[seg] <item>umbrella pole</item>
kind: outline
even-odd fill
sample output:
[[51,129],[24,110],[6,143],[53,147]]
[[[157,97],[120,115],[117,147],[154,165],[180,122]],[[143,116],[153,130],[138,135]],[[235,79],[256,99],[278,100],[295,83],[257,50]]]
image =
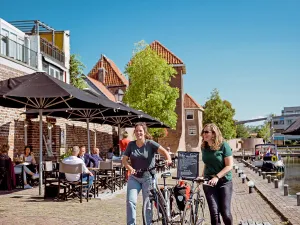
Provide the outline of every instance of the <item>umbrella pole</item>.
[[121,131],[120,124],[118,124],[118,135],[119,139],[118,137],[119,149],[119,156],[121,156],[121,150],[120,145],[121,135]]
[[39,109],[39,126],[40,140],[39,161],[39,195],[42,195],[42,180],[43,182],[42,173],[43,175],[42,168],[43,152],[43,132],[42,109]]
[[90,139],[89,124],[89,118],[86,119],[87,127],[87,132],[88,146],[88,153],[90,154],[91,153],[90,148]]

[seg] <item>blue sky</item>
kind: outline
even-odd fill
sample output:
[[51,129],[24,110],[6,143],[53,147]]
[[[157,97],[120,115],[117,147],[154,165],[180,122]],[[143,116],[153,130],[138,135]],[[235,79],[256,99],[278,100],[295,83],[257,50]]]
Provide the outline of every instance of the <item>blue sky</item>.
[[132,54],[134,43],[143,39],[150,44],[153,40],[158,40],[184,61],[188,72],[184,77],[184,91],[190,94],[197,101],[203,105],[214,88],[219,89],[221,97],[231,102],[236,111],[236,119],[251,119],[271,113],[279,114],[284,106],[300,106],[300,12],[300,0],[294,0],[204,0],[155,0],[85,1],[78,3],[74,1],[52,1],[48,3],[37,1],[18,1],[9,2],[5,1],[0,17],[8,21],[15,20],[38,19],[59,30],[71,30],[71,52],[81,55],[81,59],[87,67],[85,72],[88,73],[103,53],[113,60],[122,71]]

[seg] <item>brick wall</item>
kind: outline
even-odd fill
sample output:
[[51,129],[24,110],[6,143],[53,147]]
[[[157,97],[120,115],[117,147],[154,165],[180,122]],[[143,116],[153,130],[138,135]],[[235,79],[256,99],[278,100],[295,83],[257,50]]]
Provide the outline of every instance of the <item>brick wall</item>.
[[[194,119],[192,120],[185,120],[185,125],[186,135],[185,133],[186,149],[188,151],[192,151],[199,150],[199,148],[201,144],[201,138],[200,133],[202,130],[202,112],[198,109],[187,109],[189,110],[193,110],[194,112]],[[189,127],[191,126],[195,126],[197,130],[196,133],[196,135],[189,135]],[[186,119],[186,113],[184,116],[184,119]],[[187,111],[186,109],[185,112]]]
[[[25,116],[20,114],[25,111],[22,109],[5,108],[0,106],[0,145],[8,143],[10,146],[10,150],[9,154],[11,158],[15,152],[22,153],[25,146],[24,130]],[[74,122],[59,118],[52,129],[53,149],[53,153],[59,153],[62,146],[61,139],[61,132],[64,131],[66,139],[65,147],[71,147],[75,145],[87,145],[87,127],[85,122]],[[107,125],[102,125],[90,123],[91,149],[95,145],[101,149],[99,150],[106,150],[112,146],[112,127]],[[28,145],[32,146],[35,153],[38,155],[39,149],[39,123],[38,119],[32,119],[28,121],[27,134]],[[10,78],[24,75],[25,73],[7,66],[0,64],[0,80],[4,80]],[[43,119],[43,135],[48,136],[48,130],[45,116]],[[44,149],[43,150],[46,154],[46,149],[43,141]]]
[[177,120],[176,130],[168,129],[168,133],[167,137],[159,139],[159,143],[163,146],[165,147],[169,146],[170,147],[172,152],[176,152],[179,150],[184,151],[185,149],[185,129],[184,131],[185,125],[183,107],[183,100],[184,98],[183,93],[184,93],[183,88],[183,77],[182,72],[183,68],[181,67],[175,67],[175,68],[177,72],[176,76],[171,79],[170,85],[173,87],[177,87],[179,90],[179,97],[176,101],[176,107],[175,111],[178,117]]

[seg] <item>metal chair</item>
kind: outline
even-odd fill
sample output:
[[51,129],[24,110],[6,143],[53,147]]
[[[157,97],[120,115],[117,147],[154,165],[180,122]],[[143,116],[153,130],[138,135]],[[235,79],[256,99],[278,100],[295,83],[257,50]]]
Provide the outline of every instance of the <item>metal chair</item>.
[[99,164],[99,174],[97,175],[98,177],[99,184],[97,187],[97,191],[98,193],[98,188],[101,187],[105,189],[107,188],[111,190],[112,192],[112,194],[115,190],[115,171],[113,167],[113,161],[100,161]]
[[[68,164],[61,162],[59,165],[59,179],[58,183],[59,191],[61,186],[61,185],[65,185],[68,189],[68,191],[67,192],[65,188],[64,195],[64,199],[66,199],[69,197],[79,197],[80,201],[81,204],[82,202],[83,191],[84,189],[87,191],[86,196],[87,203],[89,199],[89,194],[88,181],[87,181],[83,181],[83,164]],[[66,179],[62,179],[61,176],[63,174],[80,174],[80,179],[77,181],[69,181]],[[88,180],[89,180],[89,175],[87,179]],[[59,196],[58,194],[58,198],[59,200]]]

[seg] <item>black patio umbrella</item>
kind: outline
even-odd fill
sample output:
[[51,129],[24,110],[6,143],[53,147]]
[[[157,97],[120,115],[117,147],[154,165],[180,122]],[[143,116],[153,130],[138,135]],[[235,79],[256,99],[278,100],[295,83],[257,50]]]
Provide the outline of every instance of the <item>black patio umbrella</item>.
[[282,132],[283,134],[296,135],[300,135],[300,118],[298,119],[291,124],[284,132]]
[[[101,124],[106,124],[118,127],[119,140],[120,138],[120,129],[127,127],[134,127],[136,123],[141,122],[146,123],[148,127],[157,128],[169,128],[168,126],[158,120],[143,112],[129,107],[122,103],[116,103],[122,110],[126,109],[126,115],[122,112],[112,114],[103,113],[101,110],[88,108],[84,109],[85,108],[59,109],[46,109],[43,111],[47,116],[58,117],[73,120],[85,122],[87,123],[88,141],[88,150],[90,153],[90,146],[89,125],[90,122]],[[27,114],[37,114],[39,110],[33,109],[24,112]]]
[[26,108],[26,110],[31,109],[38,109],[40,121],[39,120],[40,130],[40,161],[39,165],[40,177],[39,193],[41,196],[42,190],[42,140],[42,115],[44,110],[49,109],[56,109],[65,108],[69,109],[76,108],[93,108],[98,110],[100,115],[116,115],[128,113],[124,107],[111,101],[103,96],[96,97],[48,75],[48,74],[41,72],[31,74],[20,77],[12,78],[0,82],[0,106],[14,108]]

